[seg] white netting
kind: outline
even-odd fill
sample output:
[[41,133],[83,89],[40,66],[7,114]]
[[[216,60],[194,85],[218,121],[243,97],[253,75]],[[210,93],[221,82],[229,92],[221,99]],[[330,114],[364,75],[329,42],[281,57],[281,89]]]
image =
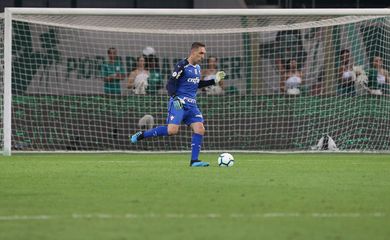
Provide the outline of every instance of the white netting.
[[136,33],[171,34],[175,35],[180,34],[214,34],[218,33],[222,34],[231,33],[282,31],[297,28],[299,29],[329,26],[333,26],[342,22],[343,24],[354,23],[365,20],[378,18],[379,16],[296,16],[289,19],[279,16],[203,16],[196,19],[196,29],[194,29],[194,16],[159,16],[157,21],[151,21],[151,16],[117,16],[105,19],[100,16],[82,16],[78,15],[69,17],[70,16],[24,15],[15,15],[15,20],[51,26],[88,30],[105,31],[111,32],[115,31],[120,32]]
[[4,72],[3,74],[4,68],[4,41],[3,43],[4,37],[4,20],[2,14],[0,14],[0,125],[1,129],[0,136],[0,140],[1,148],[3,149],[3,103],[3,91],[4,93],[3,84],[3,80]]
[[[325,133],[331,136],[341,150],[389,150],[390,141],[390,112],[388,78],[390,39],[389,16],[147,16],[15,15],[13,23],[13,145],[15,149],[49,150],[190,150],[190,131],[184,126],[179,136],[146,140],[137,145],[130,145],[128,135],[140,129],[165,123],[167,95],[165,89],[165,83],[176,61],[187,56],[192,42],[199,41],[206,43],[207,56],[216,56],[218,68],[227,71],[227,77],[222,88],[212,88],[199,92],[198,101],[206,121],[207,136],[203,146],[204,150],[310,150]],[[122,80],[118,80],[120,87],[107,94],[104,78],[107,71],[107,50],[114,47],[118,53],[117,66]],[[133,72],[138,58],[146,47],[152,55],[144,56],[149,72]],[[375,57],[380,57],[382,61],[381,70],[372,65]],[[201,67],[212,75],[213,69],[209,69],[206,60]],[[148,88],[142,89],[144,79],[148,80]],[[128,79],[133,85],[128,88]]]

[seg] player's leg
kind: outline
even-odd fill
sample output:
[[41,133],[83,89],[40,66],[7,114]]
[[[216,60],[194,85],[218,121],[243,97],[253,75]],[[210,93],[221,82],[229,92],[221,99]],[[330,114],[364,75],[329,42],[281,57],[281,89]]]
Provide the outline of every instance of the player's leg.
[[131,141],[132,143],[136,143],[136,142],[141,140],[145,138],[161,136],[168,136],[177,134],[179,130],[180,125],[173,124],[169,124],[166,126],[159,126],[155,128],[145,131],[140,131],[133,135],[132,134]]
[[209,166],[209,162],[203,162],[199,160],[199,155],[201,150],[201,146],[203,141],[203,137],[205,132],[205,130],[204,126],[202,122],[195,122],[191,124],[191,127],[193,131],[191,146],[191,159],[190,166],[199,167],[204,167]]
[[145,131],[140,131],[131,136],[131,142],[134,143],[135,143],[145,138],[161,136],[167,136],[168,134],[168,130],[167,126],[158,126],[158,127]]
[[190,166],[195,167],[205,167],[209,166],[209,162],[203,162],[199,160],[199,155],[201,150],[201,146],[203,141],[203,137],[205,133],[205,130],[203,122],[203,118],[201,113],[197,107],[192,109],[190,117],[185,119],[185,123],[191,127],[193,131],[191,146],[191,157]]
[[180,125],[176,124],[168,124],[167,126],[168,134],[169,136],[174,135],[176,135],[179,131],[179,129]]
[[159,126],[155,128],[145,131],[140,131],[131,136],[131,139],[130,139],[132,143],[136,143],[141,140],[145,138],[156,137],[161,136],[165,136],[177,134],[179,130],[179,126],[184,116],[184,110],[182,109],[175,109],[170,102],[168,110],[168,115],[166,120],[167,124],[166,126]]

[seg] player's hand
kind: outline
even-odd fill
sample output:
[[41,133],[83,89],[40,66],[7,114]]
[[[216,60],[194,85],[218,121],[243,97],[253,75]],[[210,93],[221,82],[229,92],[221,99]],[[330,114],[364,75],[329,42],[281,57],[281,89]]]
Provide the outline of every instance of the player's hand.
[[224,71],[218,71],[216,74],[215,81],[216,85],[218,83],[225,78],[226,74]]
[[183,108],[185,103],[185,101],[179,97],[177,96],[175,96],[174,99],[173,103],[176,110],[179,110]]

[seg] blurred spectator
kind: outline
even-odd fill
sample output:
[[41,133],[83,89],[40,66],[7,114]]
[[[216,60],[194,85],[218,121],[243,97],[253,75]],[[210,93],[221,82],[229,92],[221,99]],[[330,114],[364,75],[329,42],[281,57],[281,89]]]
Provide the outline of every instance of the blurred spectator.
[[157,57],[153,56],[149,56],[149,58],[147,64],[147,68],[149,71],[148,87],[147,92],[149,94],[157,94],[159,90],[163,87],[163,76],[161,73],[159,65],[159,60]]
[[324,67],[322,67],[318,75],[317,80],[312,86],[311,93],[311,95],[319,95],[323,94],[323,84],[325,80],[325,72]]
[[145,58],[142,56],[137,58],[137,63],[136,67],[130,74],[128,78],[128,89],[133,89],[133,92],[137,95],[141,94],[142,95],[146,94],[146,90],[148,86],[149,71],[145,69]]
[[356,76],[353,71],[353,64],[351,60],[350,52],[348,49],[344,49],[340,51],[340,66],[338,72],[338,94],[342,95],[353,96],[356,94],[355,86],[355,82]]
[[[214,75],[217,73],[218,69],[217,58],[213,56],[209,56],[207,60],[207,68],[202,71],[203,80],[208,80],[215,79],[216,76]],[[205,88],[204,89],[207,95],[223,95],[224,93],[223,79],[218,84],[209,86]]]
[[155,54],[155,49],[153,47],[149,46],[148,46],[144,48],[142,52],[144,56],[148,57],[149,56],[154,56]]
[[156,52],[154,48],[150,46],[148,46],[144,48],[142,52],[143,56],[145,60],[145,66],[147,70],[148,68],[148,71],[150,66],[149,66],[152,61],[156,61],[156,57],[155,56]]
[[108,54],[108,61],[103,64],[101,68],[102,75],[104,80],[104,93],[109,94],[121,94],[121,92],[120,81],[124,79],[125,77],[125,70],[120,60],[117,56],[117,52],[116,48],[110,47],[107,52]]
[[148,84],[147,93],[150,94],[157,94],[159,90],[163,87],[163,76],[161,73],[159,64],[159,60],[156,56],[156,52],[154,48],[150,46],[148,46],[144,48],[142,52],[145,59],[146,64],[146,68],[149,72]]
[[297,61],[295,59],[291,59],[287,61],[285,74],[283,79],[285,80],[281,83],[281,91],[286,93],[290,95],[296,95],[300,94],[300,87],[302,83],[302,79],[303,75],[302,71],[299,70],[298,67]]
[[372,67],[368,72],[368,89],[369,87],[371,93],[377,95],[385,94],[388,95],[389,93],[390,76],[388,71],[387,70],[383,68],[383,61],[381,57],[379,56],[375,56],[372,63]]
[[280,92],[285,93],[286,91],[285,86],[286,76],[288,70],[286,68],[290,59],[295,59],[297,63],[297,68],[302,70],[302,67],[305,63],[307,54],[303,46],[302,35],[300,30],[284,30],[282,31],[278,31],[275,41],[274,45],[275,53],[275,64],[279,72],[280,76]]

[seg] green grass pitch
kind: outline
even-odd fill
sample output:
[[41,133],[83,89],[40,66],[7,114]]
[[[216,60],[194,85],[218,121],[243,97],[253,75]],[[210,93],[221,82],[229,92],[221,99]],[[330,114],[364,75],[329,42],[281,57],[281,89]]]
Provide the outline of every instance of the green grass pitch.
[[236,161],[232,168],[219,168],[216,163],[218,154],[202,154],[202,159],[211,162],[211,168],[188,168],[188,154],[17,154],[11,157],[0,157],[0,240],[17,239],[153,239],[266,239],[286,239],[373,240],[390,239],[390,155],[378,154],[234,154]]

